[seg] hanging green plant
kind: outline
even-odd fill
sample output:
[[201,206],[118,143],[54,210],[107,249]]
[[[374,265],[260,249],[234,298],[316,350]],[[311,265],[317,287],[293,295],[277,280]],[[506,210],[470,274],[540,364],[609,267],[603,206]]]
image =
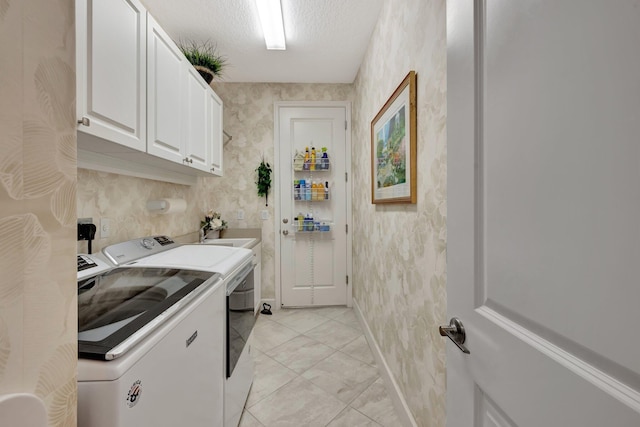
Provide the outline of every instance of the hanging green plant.
[[264,156],[259,166],[255,170],[257,173],[257,178],[256,182],[258,195],[262,197],[263,195],[265,198],[265,205],[268,206],[268,195],[271,185],[271,174],[272,170],[270,164],[264,161]]

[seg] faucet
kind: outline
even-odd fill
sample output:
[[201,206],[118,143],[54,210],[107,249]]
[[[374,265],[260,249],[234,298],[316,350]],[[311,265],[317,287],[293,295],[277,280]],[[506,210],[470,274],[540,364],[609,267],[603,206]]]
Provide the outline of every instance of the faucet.
[[200,228],[199,231],[199,241],[200,243],[204,243],[206,235],[206,233],[204,229],[209,225],[207,224],[206,224]]

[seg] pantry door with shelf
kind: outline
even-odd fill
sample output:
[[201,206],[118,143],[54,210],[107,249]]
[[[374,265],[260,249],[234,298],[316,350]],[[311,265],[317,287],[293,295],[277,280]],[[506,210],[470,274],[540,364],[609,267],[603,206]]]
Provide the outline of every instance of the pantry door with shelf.
[[[351,305],[351,291],[347,283],[351,259],[351,244],[348,233],[351,195],[348,179],[350,160],[350,104],[345,102],[322,103],[318,102],[284,102],[275,104],[276,169],[280,202],[276,214],[278,219],[276,249],[279,256],[279,270],[276,274],[276,300],[284,307],[324,306],[329,305]],[[305,163],[305,152],[308,147],[308,155]],[[323,147],[328,155],[323,158]]]

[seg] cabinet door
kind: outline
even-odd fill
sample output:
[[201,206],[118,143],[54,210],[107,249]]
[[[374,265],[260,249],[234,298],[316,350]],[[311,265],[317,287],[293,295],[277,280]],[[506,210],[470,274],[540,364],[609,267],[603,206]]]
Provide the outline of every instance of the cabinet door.
[[111,1],[77,0],[76,4],[77,40],[76,44],[77,64],[77,107],[78,119],[85,118],[91,120],[89,125],[79,125],[79,131],[106,139],[130,148],[142,151],[146,151],[146,11],[138,0],[117,0]]
[[211,128],[209,145],[210,153],[210,172],[221,177],[223,174],[223,105],[222,101],[215,92],[210,91],[209,96],[209,108],[210,130]]
[[186,126],[184,130],[186,149],[185,153],[189,160],[190,166],[205,171],[209,171],[209,149],[206,147],[209,139],[209,129],[207,113],[209,87],[196,70],[189,64],[187,68],[186,89],[186,107],[184,111],[186,114],[185,120]]
[[185,163],[185,150],[182,131],[183,125],[182,109],[184,100],[183,92],[186,85],[186,60],[176,45],[149,14],[148,21],[148,78],[147,82],[148,100],[148,140],[147,149],[148,153],[179,163]]

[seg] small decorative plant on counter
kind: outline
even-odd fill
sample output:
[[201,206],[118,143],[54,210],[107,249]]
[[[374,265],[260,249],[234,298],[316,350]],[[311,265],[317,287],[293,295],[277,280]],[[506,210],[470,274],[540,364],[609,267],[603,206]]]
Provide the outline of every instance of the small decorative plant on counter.
[[272,170],[270,164],[264,161],[264,156],[260,164],[256,169],[257,175],[256,186],[257,184],[257,194],[262,197],[263,195],[265,198],[265,206],[268,206],[268,195],[271,185],[271,174]]
[[212,42],[208,40],[204,42],[197,42],[192,40],[185,42],[180,42],[179,47],[182,52],[188,60],[200,74],[209,85],[214,77],[218,78],[222,77],[222,71],[226,64],[226,58],[222,56],[218,53],[217,48]]
[[227,228],[227,222],[221,218],[221,214],[210,209],[205,216],[204,220],[200,222],[200,226],[205,235],[210,231],[219,231],[223,229]]

